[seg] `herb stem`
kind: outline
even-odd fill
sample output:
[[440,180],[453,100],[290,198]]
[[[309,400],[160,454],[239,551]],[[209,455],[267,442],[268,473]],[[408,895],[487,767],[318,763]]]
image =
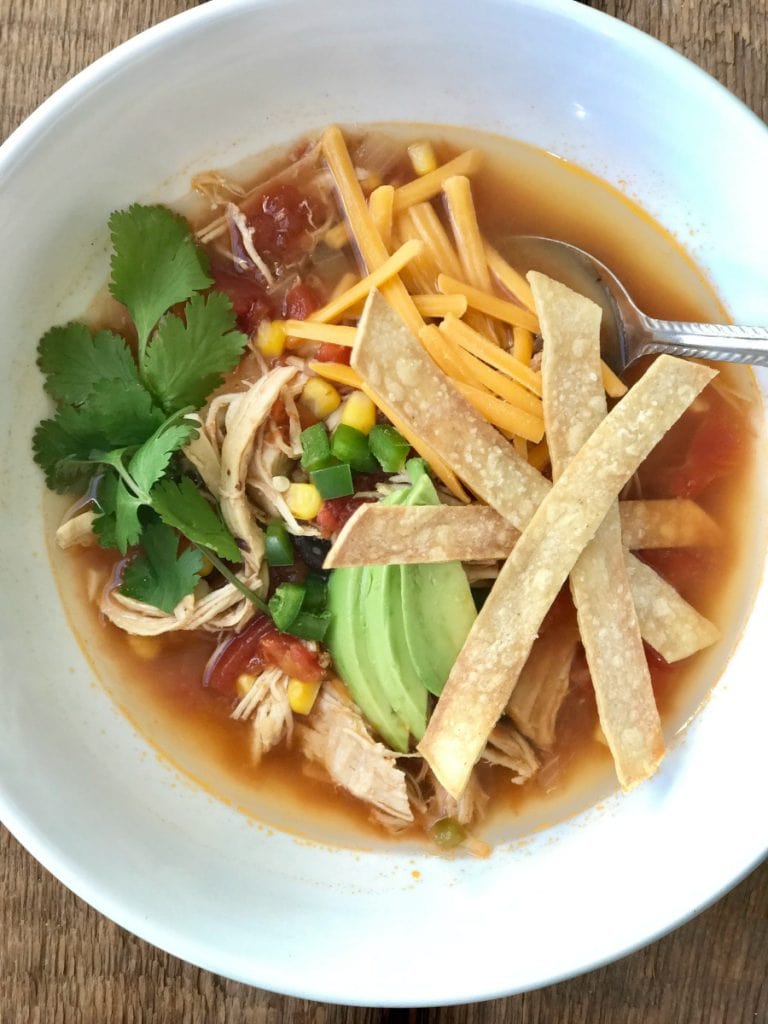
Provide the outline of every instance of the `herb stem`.
[[237,577],[211,549],[203,545],[195,544],[199,551],[206,557],[228,582],[234,586],[259,609],[265,613],[269,614],[268,604]]

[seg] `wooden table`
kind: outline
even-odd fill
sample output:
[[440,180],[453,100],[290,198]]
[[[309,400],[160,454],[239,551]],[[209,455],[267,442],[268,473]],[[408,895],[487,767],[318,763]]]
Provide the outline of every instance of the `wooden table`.
[[[171,1024],[213,1024],[236,1021],[370,1024],[384,1020],[523,1024],[766,1024],[768,1020],[768,862],[711,909],[669,936],[623,960],[578,979],[518,997],[477,1005],[435,1010],[354,1010],[288,999],[231,982],[188,965],[147,945],[100,916],[53,879],[3,829],[0,833],[0,1024],[117,1024],[155,1021]],[[156,22],[195,5],[194,0],[0,0],[0,139],[6,136],[46,96],[85,65],[120,42]],[[768,0],[590,0],[592,6],[624,19],[670,44],[715,75],[766,120],[768,115]]]

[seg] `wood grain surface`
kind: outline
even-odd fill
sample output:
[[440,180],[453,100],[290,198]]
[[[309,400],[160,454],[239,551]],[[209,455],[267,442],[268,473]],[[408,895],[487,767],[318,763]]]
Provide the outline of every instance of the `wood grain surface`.
[[[768,864],[763,865],[720,902],[674,933],[623,960],[582,977],[515,998],[462,1007],[424,1010],[359,1010],[288,999],[231,982],[188,965],[140,941],[96,913],[43,870],[4,829],[0,833],[0,1024],[221,1024],[239,1022],[317,1024],[378,1024],[387,1020],[423,1024],[719,1024],[768,1024]],[[5,136],[54,89],[95,58],[142,29],[196,4],[187,0],[0,0],[0,139]],[[662,39],[713,74],[764,118],[768,118],[768,0],[593,0],[589,3]]]

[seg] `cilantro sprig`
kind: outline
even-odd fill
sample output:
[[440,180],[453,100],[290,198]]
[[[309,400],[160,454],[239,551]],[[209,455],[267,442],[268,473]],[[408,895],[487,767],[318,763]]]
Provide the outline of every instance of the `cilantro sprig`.
[[[236,542],[220,515],[179,463],[178,452],[196,436],[197,424],[188,414],[200,407],[238,361],[248,339],[235,330],[235,317],[230,300],[222,293],[199,294],[212,284],[205,255],[196,245],[186,221],[161,206],[134,205],[110,217],[112,248],[110,292],[128,308],[136,329],[136,354],[125,338],[109,330],[92,331],[82,322],[51,328],[39,342],[38,364],[45,377],[45,388],[56,404],[56,415],[39,423],[33,438],[34,458],[45,474],[48,487],[61,493],[80,492],[94,484],[96,515],[93,526],[102,546],[126,552],[135,545],[141,548],[125,570],[121,592],[168,612],[198,585],[205,554],[261,607],[263,602],[239,582],[223,561],[242,561]],[[180,551],[180,535],[193,545]]]

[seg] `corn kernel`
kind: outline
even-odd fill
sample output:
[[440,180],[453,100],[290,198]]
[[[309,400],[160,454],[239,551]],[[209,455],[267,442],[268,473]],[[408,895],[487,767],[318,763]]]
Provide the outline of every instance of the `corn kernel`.
[[265,358],[276,358],[283,354],[286,341],[286,333],[283,324],[278,321],[265,321],[261,322],[257,330],[256,339],[256,347]]
[[254,674],[248,673],[242,673],[237,677],[236,684],[236,691],[240,698],[244,698],[251,690],[257,678]]
[[418,142],[408,146],[408,152],[414,172],[420,177],[437,169],[438,164],[434,150],[432,146],[429,142]]
[[370,398],[361,391],[354,391],[348,397],[342,410],[340,422],[356,429],[367,436],[376,422],[376,407]]
[[287,693],[288,699],[292,712],[306,716],[311,711],[317,697],[321,684],[320,682],[307,682],[293,678],[288,682]]
[[130,647],[136,655],[145,660],[151,660],[159,656],[165,643],[164,637],[158,636],[128,635],[127,640]]
[[318,490],[314,484],[300,483],[292,483],[286,493],[286,502],[290,511],[297,519],[310,520],[316,517],[322,505],[322,499]]
[[311,377],[307,382],[302,392],[302,401],[310,412],[319,420],[323,420],[338,408],[341,402],[341,398],[337,389],[328,381],[320,377]]

